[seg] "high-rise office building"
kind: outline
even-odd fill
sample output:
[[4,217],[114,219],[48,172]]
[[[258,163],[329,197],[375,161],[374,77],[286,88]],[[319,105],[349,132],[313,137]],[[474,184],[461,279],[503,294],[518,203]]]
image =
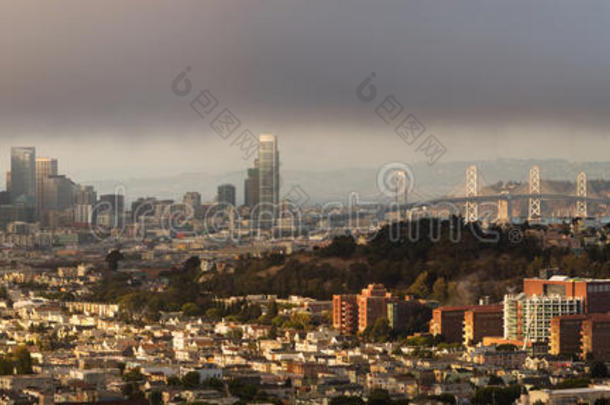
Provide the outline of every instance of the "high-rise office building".
[[97,199],[97,194],[93,186],[88,186],[78,185],[75,187],[74,198],[74,223],[79,226],[89,225],[95,222],[94,209]]
[[107,194],[102,196],[101,194],[97,208],[93,214],[96,218],[98,225],[104,226],[108,228],[118,228],[123,226],[124,220],[124,196],[119,194]]
[[[259,200],[259,181],[258,168],[254,167],[249,169],[248,168],[247,177],[244,183],[244,205],[252,209],[258,204]],[[255,162],[255,166],[257,166],[257,162]]]
[[152,217],[155,212],[155,206],[157,202],[156,198],[152,197],[147,197],[145,198],[139,198],[131,203],[131,216],[132,222],[139,222],[142,217]]
[[36,168],[35,147],[13,147],[11,150],[11,174],[10,179],[11,203],[24,203],[30,206],[36,207]]
[[279,155],[277,139],[274,135],[262,134],[259,136],[258,155],[256,165],[258,172],[259,185],[258,192],[258,202],[255,214],[255,223],[262,228],[271,228],[278,216],[279,206]]
[[276,135],[262,134],[259,137],[258,157],[259,185],[259,202],[265,204],[271,204],[275,206],[279,205],[279,154]]
[[378,319],[387,317],[387,303],[392,297],[382,284],[370,284],[357,296],[358,314],[358,331],[363,332],[368,327],[373,326]]
[[186,192],[183,198],[183,203],[190,206],[195,210],[201,205],[202,199],[201,194],[198,192]]
[[235,207],[236,199],[236,190],[234,185],[230,184],[223,184],[218,187],[218,191],[217,198],[218,204],[226,206],[227,205]]
[[75,184],[68,178],[64,175],[52,175],[46,177],[43,181],[42,186],[44,198],[44,205],[41,206],[42,212],[49,211],[62,211],[73,207]]
[[36,159],[36,189],[37,211],[40,216],[43,211],[43,207],[45,206],[44,181],[46,179],[50,176],[58,176],[58,163],[57,159],[46,158],[44,157],[40,157]]

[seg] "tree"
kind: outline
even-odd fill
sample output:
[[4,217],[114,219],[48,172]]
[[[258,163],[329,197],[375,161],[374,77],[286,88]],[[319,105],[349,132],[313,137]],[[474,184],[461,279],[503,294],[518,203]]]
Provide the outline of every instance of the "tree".
[[601,361],[593,361],[590,365],[590,374],[591,378],[607,378],[609,374],[608,373],[608,369],[605,363]]
[[128,382],[121,389],[122,393],[127,399],[132,400],[140,399],[144,398],[144,393],[140,390],[139,385],[135,382]]
[[504,381],[499,377],[495,375],[490,375],[489,380],[487,385],[490,386],[502,386],[504,385]]
[[123,380],[127,382],[136,382],[144,380],[144,376],[141,372],[140,368],[135,368],[131,369],[126,373],[124,372],[122,376]]
[[182,385],[186,388],[195,388],[199,386],[200,382],[200,376],[198,372],[194,371],[190,372],[189,372],[183,376],[182,381]]
[[197,316],[201,314],[200,308],[194,303],[190,302],[184,304],[181,309],[183,313],[184,316]]
[[330,402],[330,405],[364,405],[365,401],[360,397],[354,396],[350,396],[340,395],[342,396],[337,396],[332,398]]
[[119,266],[119,262],[124,259],[124,258],[123,254],[117,249],[113,250],[107,254],[105,260],[108,266],[109,270],[114,271],[112,272],[117,271]]
[[192,271],[197,272],[200,270],[201,266],[201,261],[199,257],[197,256],[192,256],[184,262],[183,267],[184,271],[190,272]]
[[162,405],[163,403],[162,392],[158,390],[153,390],[150,394],[149,399],[150,405]]
[[28,374],[33,374],[32,365],[33,363],[31,358],[30,353],[26,346],[20,346],[16,348],[14,355],[15,361],[15,367],[18,375]]
[[367,403],[369,405],[383,405],[389,404],[393,403],[387,390],[380,389],[374,389],[369,395]]
[[505,388],[503,387],[497,387],[493,386],[481,388],[476,391],[473,403],[477,405],[489,404],[504,405],[512,405],[515,400],[521,395],[521,386],[517,385],[513,385]]
[[420,273],[416,279],[407,290],[408,293],[422,298],[426,297],[429,293],[428,287],[426,283],[427,281],[428,273],[424,271],[424,272]]
[[388,320],[385,318],[380,318],[375,321],[373,326],[367,334],[368,340],[375,342],[383,342],[388,341],[390,337],[391,329]]
[[236,344],[240,342],[243,337],[243,332],[241,329],[235,328],[231,330],[230,330],[228,334],[229,339],[234,343]]
[[445,301],[447,297],[447,284],[444,278],[438,278],[433,285],[432,292],[432,298],[441,302]]
[[0,356],[0,375],[12,375],[14,372],[14,362],[9,359]]

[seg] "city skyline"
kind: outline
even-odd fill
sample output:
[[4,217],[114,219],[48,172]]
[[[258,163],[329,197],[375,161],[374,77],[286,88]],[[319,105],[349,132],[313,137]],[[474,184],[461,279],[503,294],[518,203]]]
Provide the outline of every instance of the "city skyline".
[[18,0],[0,0],[0,173],[6,184],[0,184],[0,405],[497,405],[610,404],[610,37],[608,0],[452,0]]

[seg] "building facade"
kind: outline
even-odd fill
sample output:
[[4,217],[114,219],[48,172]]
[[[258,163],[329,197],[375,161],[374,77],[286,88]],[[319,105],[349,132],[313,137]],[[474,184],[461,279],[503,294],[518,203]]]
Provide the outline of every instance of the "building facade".
[[516,295],[510,294],[504,296],[504,339],[525,340],[529,342],[544,342],[548,340],[550,336],[551,319],[558,316],[580,314],[584,312],[584,299],[576,297],[564,297],[556,295],[546,296],[527,296],[524,292]]
[[[244,183],[244,205],[252,209],[258,204],[259,200],[259,172],[257,167],[248,169],[247,177]],[[255,166],[258,164],[255,162]]]
[[485,305],[483,306],[474,306],[464,312],[464,333],[463,340],[465,345],[472,345],[480,343],[484,337],[495,336],[503,336],[503,305]]
[[11,163],[10,186],[10,191],[11,201],[13,204],[21,202],[31,206],[36,207],[36,153],[34,147],[13,147],[11,150]]
[[270,227],[277,216],[279,203],[279,155],[277,139],[274,135],[264,134],[259,135],[259,142],[257,164],[259,181],[258,202],[260,208],[258,214],[258,218],[257,223],[260,225]]
[[230,184],[223,184],[218,187],[217,196],[217,200],[219,205],[224,206],[229,206],[236,207],[236,189],[234,185]]
[[37,207],[37,211],[40,216],[43,211],[43,208],[45,204],[44,189],[44,181],[50,176],[58,176],[58,163],[57,159],[40,157],[36,159],[36,169],[35,173],[36,179],[36,191]]
[[366,288],[362,290],[361,294],[357,296],[358,310],[358,331],[360,332],[364,331],[367,327],[372,327],[378,319],[387,317],[387,304],[392,294],[388,292],[382,284],[369,284]]
[[610,360],[610,314],[591,314],[582,322],[581,337],[581,356],[583,360],[592,359],[606,362]]
[[554,355],[563,355],[568,356],[580,353],[581,351],[581,335],[582,323],[588,317],[582,313],[581,315],[571,315],[555,317],[551,320],[549,343],[549,354]]
[[358,330],[358,313],[357,296],[354,294],[333,295],[333,328],[343,334],[348,335],[355,334]]

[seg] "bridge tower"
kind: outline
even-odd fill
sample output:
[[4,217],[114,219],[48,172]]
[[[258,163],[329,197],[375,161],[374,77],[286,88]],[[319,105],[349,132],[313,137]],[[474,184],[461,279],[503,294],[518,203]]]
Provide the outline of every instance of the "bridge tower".
[[[477,197],[479,189],[478,177],[478,173],[477,166],[473,165],[467,168],[466,173],[466,197]],[[475,200],[467,200],[465,207],[465,218],[466,222],[474,222],[478,221],[478,202]]]
[[531,168],[529,172],[529,195],[530,193],[528,212],[528,221],[538,221],[541,217],[541,201],[540,197],[532,197],[532,195],[540,195],[541,191],[540,182],[540,168],[536,165]]
[[587,218],[587,203],[585,199],[587,196],[587,177],[585,172],[580,172],[577,178],[577,197],[583,198],[577,200],[576,207],[576,216],[582,218]]

